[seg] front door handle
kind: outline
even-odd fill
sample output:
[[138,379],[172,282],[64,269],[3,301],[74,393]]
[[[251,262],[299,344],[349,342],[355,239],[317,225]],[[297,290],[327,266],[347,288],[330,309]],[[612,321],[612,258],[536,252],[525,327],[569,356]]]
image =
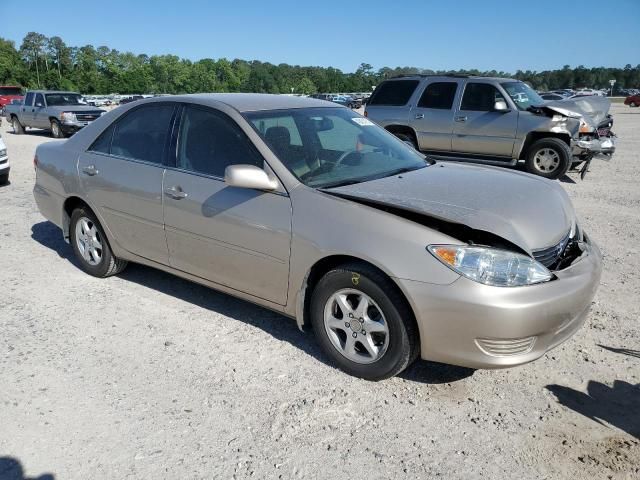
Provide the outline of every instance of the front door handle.
[[179,186],[173,186],[165,189],[165,194],[170,197],[174,199],[179,200],[184,198],[187,197],[187,193],[183,191],[181,187]]
[[90,176],[94,176],[98,174],[100,172],[96,169],[95,165],[88,165],[82,169],[83,173]]
[[415,119],[424,119],[424,114],[420,113],[419,113],[415,115]]
[[462,123],[467,121],[467,117],[465,116],[457,116],[453,119],[457,122],[461,122]]

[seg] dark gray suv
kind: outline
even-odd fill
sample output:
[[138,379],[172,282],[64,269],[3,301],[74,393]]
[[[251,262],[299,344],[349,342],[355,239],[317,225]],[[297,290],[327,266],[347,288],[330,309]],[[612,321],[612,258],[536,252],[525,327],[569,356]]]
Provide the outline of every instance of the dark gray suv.
[[384,81],[376,89],[366,106],[365,115],[419,150],[441,159],[476,162],[494,165],[515,166],[519,160],[524,160],[528,171],[547,178],[557,178],[565,173],[571,166],[598,156],[610,157],[615,149],[610,129],[613,121],[608,114],[609,102],[606,98],[553,102],[545,101],[525,83],[513,79],[474,77],[453,75],[449,76],[414,76],[400,77]]

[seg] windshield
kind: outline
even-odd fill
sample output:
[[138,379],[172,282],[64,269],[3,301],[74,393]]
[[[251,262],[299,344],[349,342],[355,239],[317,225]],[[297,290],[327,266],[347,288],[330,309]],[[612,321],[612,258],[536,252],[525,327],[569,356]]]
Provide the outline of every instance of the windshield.
[[429,164],[422,155],[367,119],[343,108],[306,108],[245,113],[245,116],[279,159],[299,180],[308,186],[316,188],[326,188],[372,180],[424,167]]
[[21,96],[22,92],[20,87],[0,87],[0,96]]
[[519,110],[526,110],[532,106],[539,106],[544,104],[545,102],[535,91],[524,82],[515,81],[513,82],[505,82],[501,84],[502,86],[507,92],[516,105]]
[[58,93],[54,94],[47,94],[46,97],[47,105],[50,106],[81,105],[84,105],[81,101],[81,95],[73,93]]

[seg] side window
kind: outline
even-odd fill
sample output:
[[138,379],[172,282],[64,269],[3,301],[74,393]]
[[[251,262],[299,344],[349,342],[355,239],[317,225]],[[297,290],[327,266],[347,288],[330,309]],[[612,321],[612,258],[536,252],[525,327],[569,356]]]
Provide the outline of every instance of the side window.
[[34,105],[37,106],[39,105],[43,107],[45,106],[44,97],[42,94],[38,93],[37,95],[36,93]]
[[436,82],[428,85],[422,95],[418,103],[418,107],[436,109],[442,109],[449,110],[452,108],[457,88],[457,82]]
[[127,158],[146,161],[159,164],[163,162],[164,149],[168,134],[171,119],[174,108],[172,105],[161,105],[150,104],[138,108],[127,114],[120,120],[116,124],[111,146],[111,154]]
[[392,80],[390,81],[384,82],[377,87],[367,105],[369,105],[403,106],[408,102],[419,83],[419,80]]
[[493,85],[482,83],[467,83],[462,100],[460,110],[477,111],[493,111],[495,102],[498,100],[505,100],[503,96]]
[[226,167],[235,164],[250,164],[263,168],[264,161],[253,145],[251,141],[234,121],[223,113],[189,106],[185,108],[182,118],[179,135],[179,143],[177,159],[177,167],[182,169],[223,178]]
[[108,154],[110,153],[111,142],[113,134],[115,127],[113,123],[112,125],[100,134],[100,135],[93,143],[89,148],[89,152],[90,151]]
[[34,97],[34,93],[32,92],[28,92],[25,97],[24,102],[24,106],[32,106]]

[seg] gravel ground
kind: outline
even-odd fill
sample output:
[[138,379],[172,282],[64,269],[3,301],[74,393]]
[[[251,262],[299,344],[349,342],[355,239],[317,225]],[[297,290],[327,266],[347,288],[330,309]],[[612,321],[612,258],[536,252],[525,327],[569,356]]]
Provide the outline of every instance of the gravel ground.
[[12,163],[11,184],[0,189],[0,479],[51,474],[57,479],[182,478],[513,478],[524,479],[589,478],[640,479],[640,232],[640,110],[613,105],[619,149],[612,162],[595,161],[585,182],[572,172],[564,183],[588,231],[606,255],[602,283],[586,325],[568,342],[532,364],[504,371],[475,371],[420,361],[399,377],[375,384],[352,378],[331,367],[309,334],[300,333],[293,322],[279,315],[153,269],[134,265],[118,276],[101,281],[80,272],[58,229],[39,215],[31,194],[34,178],[32,159],[36,145],[51,139],[44,133],[11,134],[5,120],[2,132]]

